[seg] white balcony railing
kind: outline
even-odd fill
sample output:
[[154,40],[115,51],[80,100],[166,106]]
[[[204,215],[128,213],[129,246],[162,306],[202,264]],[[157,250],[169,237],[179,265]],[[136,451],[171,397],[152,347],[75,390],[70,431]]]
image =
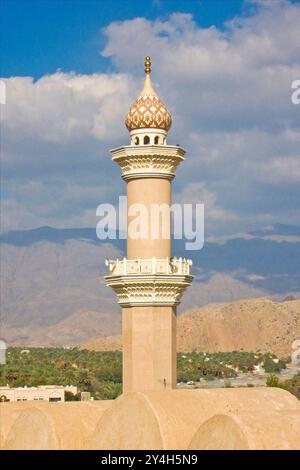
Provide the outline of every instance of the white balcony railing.
[[154,258],[148,259],[130,259],[124,258],[120,260],[106,260],[105,263],[109,270],[109,275],[115,276],[124,275],[149,275],[153,274],[172,275],[190,275],[190,268],[192,265],[192,260],[181,258],[171,257],[173,258],[158,259]]

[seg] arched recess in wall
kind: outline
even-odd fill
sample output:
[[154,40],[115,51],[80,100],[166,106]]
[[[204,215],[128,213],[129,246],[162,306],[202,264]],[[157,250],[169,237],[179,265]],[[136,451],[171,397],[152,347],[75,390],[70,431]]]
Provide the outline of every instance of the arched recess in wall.
[[6,395],[1,395],[0,398],[0,402],[9,402],[10,401],[7,397]]

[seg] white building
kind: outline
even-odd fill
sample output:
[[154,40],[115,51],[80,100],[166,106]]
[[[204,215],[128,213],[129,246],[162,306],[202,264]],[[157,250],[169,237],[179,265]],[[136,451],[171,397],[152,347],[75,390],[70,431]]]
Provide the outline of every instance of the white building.
[[[64,386],[48,385],[41,385],[37,387],[21,387],[11,388],[7,386],[5,387],[0,387],[0,401],[3,402],[8,401],[12,402],[17,401],[38,401],[61,402],[65,402],[64,396],[65,388]],[[73,390],[65,389],[73,392],[74,394]]]

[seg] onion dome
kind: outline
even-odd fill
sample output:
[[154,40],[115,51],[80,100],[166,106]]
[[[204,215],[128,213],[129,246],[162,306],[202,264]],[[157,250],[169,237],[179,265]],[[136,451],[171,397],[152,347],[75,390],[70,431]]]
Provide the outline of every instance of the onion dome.
[[152,128],[161,129],[167,131],[170,129],[172,122],[172,118],[170,113],[166,106],[158,96],[152,85],[150,77],[151,69],[151,61],[150,57],[146,57],[145,64],[145,69],[146,77],[143,90],[140,95],[130,108],[125,120],[126,127],[130,131],[137,129]]

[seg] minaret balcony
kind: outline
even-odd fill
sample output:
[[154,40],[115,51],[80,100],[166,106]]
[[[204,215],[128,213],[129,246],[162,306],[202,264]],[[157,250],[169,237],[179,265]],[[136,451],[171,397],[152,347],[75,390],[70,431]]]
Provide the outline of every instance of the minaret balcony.
[[184,290],[191,284],[193,277],[190,273],[190,268],[193,262],[187,259],[171,257],[173,258],[159,259],[155,258],[147,259],[137,259],[107,260],[106,263],[109,269],[109,275],[105,277],[107,285],[111,287],[117,295],[119,304],[123,306],[162,305],[174,306],[179,304]]
[[112,158],[114,162],[118,163],[121,169],[122,176],[124,180],[128,180],[134,178],[160,177],[164,178],[173,179],[178,165],[185,160],[185,150],[179,146],[167,145],[146,145],[134,146],[130,145],[121,147],[111,150]]

